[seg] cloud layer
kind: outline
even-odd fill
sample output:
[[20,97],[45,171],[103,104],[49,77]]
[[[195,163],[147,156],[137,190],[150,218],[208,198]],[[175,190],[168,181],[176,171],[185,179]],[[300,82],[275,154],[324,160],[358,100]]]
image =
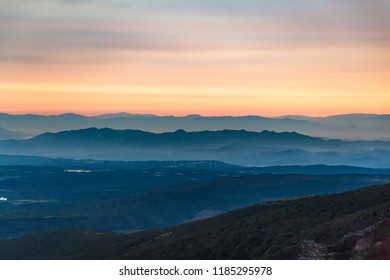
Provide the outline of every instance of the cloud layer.
[[[111,0],[22,0],[18,1],[0,1],[0,83],[9,88],[18,84],[72,83],[76,89],[79,84],[101,83],[125,87],[144,86],[215,87],[258,88],[260,97],[268,89],[290,92],[312,90],[313,97],[331,87],[333,94],[349,94],[353,92],[369,92],[381,95],[389,93],[390,51],[390,2],[383,0],[348,0],[344,1],[328,0],[311,1],[307,0],[288,1],[284,0],[263,1],[199,0]],[[372,104],[372,111],[380,109],[378,104]]]

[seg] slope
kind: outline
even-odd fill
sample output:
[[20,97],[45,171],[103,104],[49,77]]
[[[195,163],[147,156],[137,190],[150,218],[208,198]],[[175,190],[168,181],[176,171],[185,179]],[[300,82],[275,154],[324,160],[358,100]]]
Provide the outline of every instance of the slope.
[[165,229],[137,233],[129,235],[85,230],[50,231],[16,239],[0,241],[0,258],[5,259],[295,259],[299,258],[332,259],[386,259],[390,258],[390,184],[373,187],[369,187],[344,193],[275,201],[238,210],[210,219]]

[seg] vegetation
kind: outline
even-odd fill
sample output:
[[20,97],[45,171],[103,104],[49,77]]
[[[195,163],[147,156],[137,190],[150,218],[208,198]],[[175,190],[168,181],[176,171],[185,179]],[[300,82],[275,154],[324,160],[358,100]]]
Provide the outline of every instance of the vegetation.
[[62,230],[40,233],[21,238],[0,241],[0,258],[5,259],[260,259],[337,258],[343,259],[356,258],[376,258],[385,259],[389,258],[390,214],[390,184],[380,186],[370,187],[339,194],[323,195],[274,201],[249,207],[228,213],[206,220],[194,222],[170,228],[130,234],[124,234],[86,230]]
[[364,175],[360,174],[338,175],[273,175],[267,174],[238,176],[234,175],[226,175],[225,171],[182,168],[156,168],[100,170],[69,170],[57,167],[14,166],[0,168],[0,195],[9,199],[5,202],[0,202],[0,237],[7,238],[55,228],[90,228],[129,232],[174,225],[185,222],[209,217],[256,203],[283,198],[338,192],[354,189],[375,183],[390,182],[390,175]]

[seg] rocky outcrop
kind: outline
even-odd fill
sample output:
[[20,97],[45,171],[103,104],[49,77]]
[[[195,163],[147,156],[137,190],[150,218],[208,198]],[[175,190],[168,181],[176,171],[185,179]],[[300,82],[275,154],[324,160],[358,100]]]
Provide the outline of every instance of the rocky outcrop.
[[320,244],[312,240],[303,240],[300,245],[300,252],[297,259],[306,260],[343,259],[390,259],[390,218],[386,218],[374,224],[360,230],[346,234],[339,240],[328,245]]

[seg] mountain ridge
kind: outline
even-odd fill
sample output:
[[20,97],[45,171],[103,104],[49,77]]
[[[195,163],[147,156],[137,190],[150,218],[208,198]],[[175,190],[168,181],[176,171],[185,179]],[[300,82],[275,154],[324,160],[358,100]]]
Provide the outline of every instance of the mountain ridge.
[[266,117],[249,115],[247,116],[203,116],[194,114],[185,116],[161,116],[149,114],[131,114],[123,112],[115,114],[106,114],[94,116],[86,116],[72,113],[68,113],[57,115],[48,115],[28,114],[22,115],[0,114],[0,122],[1,126],[9,130],[19,131],[27,133],[31,135],[37,135],[46,132],[57,132],[65,130],[75,130],[90,127],[95,127],[99,128],[108,127],[115,129],[136,129],[154,132],[174,131],[180,129],[184,129],[188,131],[196,131],[230,129],[235,130],[240,129],[244,129],[252,131],[273,130],[278,132],[285,131],[296,131],[299,133],[322,137],[349,139],[390,139],[389,115],[357,114],[343,115],[339,115],[322,118],[293,116],[287,117]]
[[85,128],[87,129],[65,131],[54,133],[48,132],[26,140],[8,140],[0,141],[0,148],[3,154],[60,157],[78,159],[88,158],[100,160],[124,160],[128,161],[153,160],[219,160],[230,164],[259,166],[282,165],[311,165],[315,164],[338,165],[355,165],[363,167],[385,168],[390,165],[390,142],[380,141],[346,141],[335,139],[326,139],[304,135],[296,132],[278,132],[266,130],[259,132],[240,130],[227,130],[187,132],[183,129],[170,132],[156,133],[130,129],[118,130],[107,128]]

